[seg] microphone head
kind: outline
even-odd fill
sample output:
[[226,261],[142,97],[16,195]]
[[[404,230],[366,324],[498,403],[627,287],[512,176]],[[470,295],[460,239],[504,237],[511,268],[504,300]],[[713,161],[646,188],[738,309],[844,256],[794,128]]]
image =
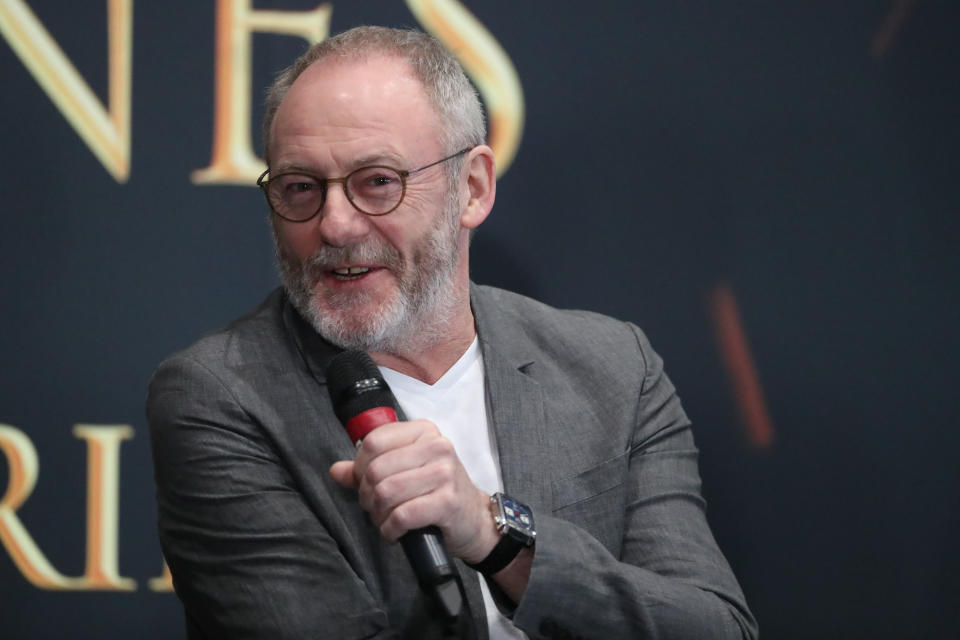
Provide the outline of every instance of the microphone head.
[[376,365],[366,353],[355,350],[342,352],[333,358],[326,369],[327,385],[335,413],[340,421],[345,424],[353,417],[375,407],[388,407],[397,410],[394,397]]

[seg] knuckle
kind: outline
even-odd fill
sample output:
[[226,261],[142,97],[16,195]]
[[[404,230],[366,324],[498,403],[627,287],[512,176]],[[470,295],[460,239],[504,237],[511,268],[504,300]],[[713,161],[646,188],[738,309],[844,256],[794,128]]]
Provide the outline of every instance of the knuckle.
[[410,510],[409,506],[405,505],[402,505],[393,510],[393,511],[388,519],[392,529],[395,529],[399,531],[406,531],[412,528]]
[[451,456],[455,456],[456,454],[454,446],[451,440],[445,437],[441,437],[438,441],[437,447],[444,453]]
[[440,436],[440,432],[438,426],[432,421],[425,419],[420,419],[415,421],[419,426],[421,430],[421,434],[424,436]]
[[445,437],[441,436],[430,441],[428,445],[430,453],[434,458],[448,458],[456,455],[454,447],[451,441]]
[[373,486],[372,497],[373,504],[376,508],[381,509],[388,507],[391,503],[395,494],[394,484],[387,479]]
[[364,437],[358,455],[363,455],[370,459],[374,458],[381,453],[383,436],[382,432],[378,433],[378,430],[375,429]]
[[400,505],[392,511],[389,519],[392,523],[394,529],[404,532],[422,526],[422,516],[419,502],[415,501],[411,501]]
[[364,472],[364,477],[371,485],[376,485],[382,482],[386,476],[383,471],[383,460],[380,458],[375,458],[368,464]]
[[436,478],[445,485],[456,478],[456,466],[450,459],[440,459],[434,466]]

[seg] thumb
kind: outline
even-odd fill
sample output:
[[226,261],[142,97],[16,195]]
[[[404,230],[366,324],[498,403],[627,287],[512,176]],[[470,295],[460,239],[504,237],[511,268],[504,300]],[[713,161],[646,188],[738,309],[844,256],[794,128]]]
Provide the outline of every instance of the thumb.
[[356,489],[358,485],[354,476],[354,461],[338,461],[331,466],[329,471],[332,478],[341,486],[348,489]]

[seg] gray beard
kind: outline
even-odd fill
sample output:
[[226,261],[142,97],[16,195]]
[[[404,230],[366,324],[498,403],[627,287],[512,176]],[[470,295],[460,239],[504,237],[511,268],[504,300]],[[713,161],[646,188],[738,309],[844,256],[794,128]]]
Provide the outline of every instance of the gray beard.
[[[459,303],[455,290],[455,273],[459,258],[458,240],[459,226],[458,204],[452,192],[444,210],[430,229],[414,248],[409,264],[405,264],[398,251],[386,242],[376,241],[345,247],[325,246],[301,262],[284,252],[273,222],[275,246],[281,278],[292,303],[304,319],[325,339],[341,348],[394,353],[422,349],[440,341],[446,333]],[[315,291],[315,284],[329,268],[346,263],[376,264],[390,269],[397,279],[397,292],[389,299],[379,301],[376,311],[362,316],[351,310],[361,308],[370,302],[370,293],[327,294],[322,302]]]

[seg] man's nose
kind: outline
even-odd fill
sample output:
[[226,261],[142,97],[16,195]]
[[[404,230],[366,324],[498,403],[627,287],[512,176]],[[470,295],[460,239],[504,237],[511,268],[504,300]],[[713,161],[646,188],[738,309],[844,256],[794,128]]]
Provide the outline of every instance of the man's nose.
[[327,189],[326,198],[320,213],[320,220],[319,229],[323,242],[329,246],[342,247],[354,244],[368,234],[370,226],[369,217],[358,210],[347,197],[343,183],[330,183]]

